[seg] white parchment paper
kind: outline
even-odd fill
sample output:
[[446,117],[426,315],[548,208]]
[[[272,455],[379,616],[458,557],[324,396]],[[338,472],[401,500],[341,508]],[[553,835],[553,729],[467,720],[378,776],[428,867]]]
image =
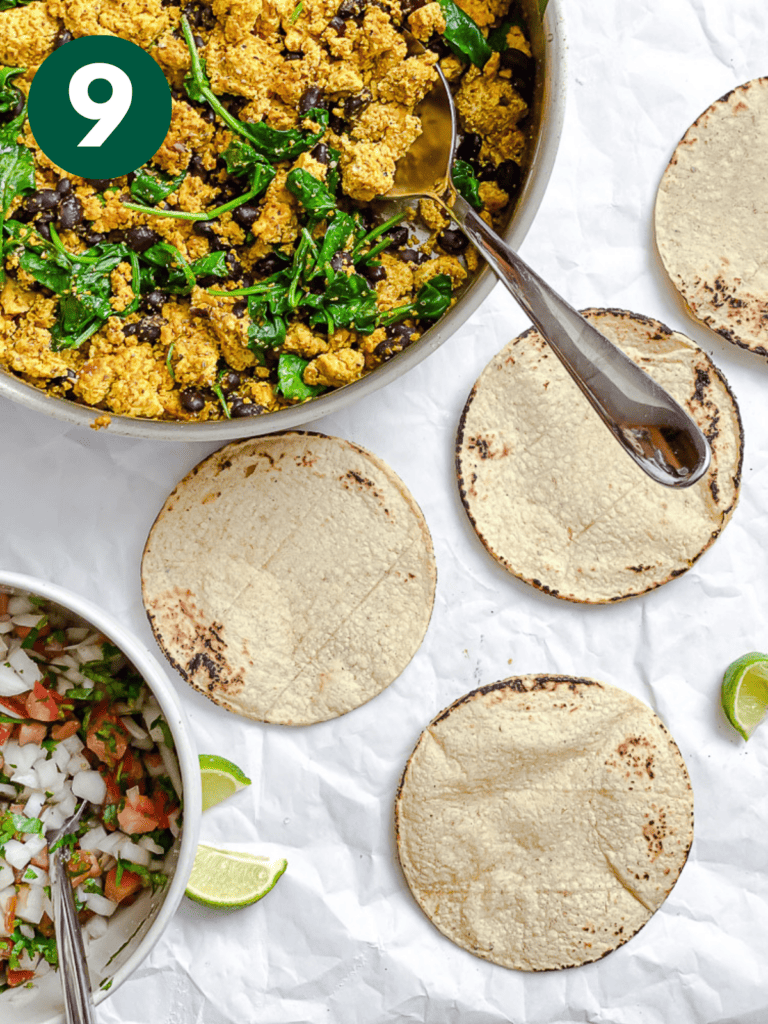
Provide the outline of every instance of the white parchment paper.
[[[366,446],[392,464],[420,502],[434,536],[439,574],[435,612],[423,646],[403,675],[375,701],[336,721],[296,730],[247,722],[213,706],[174,676],[201,752],[221,752],[243,766],[254,785],[203,818],[204,839],[289,858],[289,870],[263,903],[226,915],[185,902],[162,940],[137,973],[98,1010],[101,1024],[294,1024],[300,1022],[603,1024],[762,1024],[768,1020],[768,725],[746,745],[725,722],[718,705],[724,666],[744,651],[768,648],[768,417],[766,364],[695,325],[675,296],[653,252],[651,216],[656,186],[676,143],[692,121],[718,96],[767,70],[768,9],[763,0],[562,0],[568,42],[569,94],[565,130],[551,185],[521,252],[574,306],[616,306],[653,316],[697,340],[726,374],[741,405],[746,435],[743,494],[731,525],[690,572],[660,590],[618,606],[590,608],[561,603],[515,581],[489,558],[470,529],[456,492],[452,448],[460,410],[476,377],[493,354],[528,322],[500,286],[460,333],[409,375],[347,412],[313,425]],[[635,939],[599,963],[562,972],[524,975],[478,960],[443,938],[422,914],[408,892],[396,859],[391,811],[397,780],[422,728],[438,711],[469,689],[518,673],[547,671],[592,676],[625,688],[653,705],[677,738],[693,779],[696,815],[693,852],[669,900]],[[142,546],[155,515],[174,484],[215,446],[154,443],[72,428],[6,403],[0,404],[2,561],[6,568],[43,576],[98,600],[153,645],[142,607],[138,572]]]

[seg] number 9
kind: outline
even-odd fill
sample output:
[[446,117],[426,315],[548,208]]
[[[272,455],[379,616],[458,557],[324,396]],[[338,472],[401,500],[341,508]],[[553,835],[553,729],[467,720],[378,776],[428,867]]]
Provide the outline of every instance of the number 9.
[[[133,88],[130,78],[120,67],[106,63],[91,63],[80,68],[72,77],[69,88],[69,98],[74,110],[83,117],[97,122],[78,145],[82,147],[101,147],[124,119],[130,108],[133,96]],[[96,102],[89,97],[88,90],[93,82],[102,79],[108,81],[112,87],[112,96],[104,102]]]

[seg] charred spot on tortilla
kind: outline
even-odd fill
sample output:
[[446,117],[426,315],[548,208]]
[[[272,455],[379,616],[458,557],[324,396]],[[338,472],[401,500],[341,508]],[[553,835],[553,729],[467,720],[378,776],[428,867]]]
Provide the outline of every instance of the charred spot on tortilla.
[[456,448],[456,464],[460,496],[475,531],[488,552],[514,576],[552,596],[581,603],[611,603],[646,592],[686,572],[717,537],[730,518],[738,500],[743,452],[743,432],[737,405],[725,379],[704,352],[689,339],[648,317],[618,310],[586,310],[585,315],[689,410],[711,443],[712,461],[707,474],[692,488],[673,490],[652,482],[617,444],[558,360],[549,359],[547,342],[533,329],[512,341],[490,362],[471,391],[460,422]]
[[471,953],[505,967],[528,971],[542,971],[576,966],[602,958],[637,933],[665,901],[686,861],[693,837],[693,799],[689,778],[678,748],[660,720],[646,705],[621,689],[588,679],[547,675],[517,677],[477,689],[455,701],[425,728],[402,774],[396,795],[395,830],[399,857],[407,883],[423,911],[446,937]]
[[290,432],[230,445],[208,458],[183,480],[158,516],[147,542],[142,563],[142,591],[149,619],[161,649],[186,681],[226,709],[259,720],[295,726],[339,716],[371,699],[402,673],[421,643],[432,612],[436,574],[430,534],[419,507],[396,474],[372,454],[347,441],[310,432]]
[[763,264],[768,242],[768,209],[765,191],[765,139],[768,134],[768,77],[751,80],[726,94],[704,111],[681,139],[660,182],[655,207],[655,237],[661,261],[692,316],[734,344],[768,357],[768,277]]

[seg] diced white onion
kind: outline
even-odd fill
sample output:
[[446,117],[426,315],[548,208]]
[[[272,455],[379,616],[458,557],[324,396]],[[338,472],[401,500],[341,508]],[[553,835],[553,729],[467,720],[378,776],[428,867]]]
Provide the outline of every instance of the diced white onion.
[[17,595],[9,598],[8,605],[8,612],[12,617],[20,614],[30,613],[34,611],[34,604],[26,597]]
[[5,889],[6,887],[14,885],[15,879],[13,868],[6,864],[0,869],[0,890]]
[[138,841],[138,845],[151,853],[164,856],[165,850],[148,835],[143,835]]
[[24,814],[28,817],[37,818],[42,810],[46,800],[44,792],[34,792],[24,807]]
[[58,810],[67,817],[75,813],[77,802],[76,798],[71,791],[66,791],[63,797],[57,802]]
[[29,939],[34,939],[36,933],[34,929],[30,925],[24,924],[19,927],[19,929],[22,935]]
[[121,849],[120,854],[121,858],[144,867],[148,867],[151,859],[150,852],[129,840]]
[[117,831],[107,835],[105,839],[100,842],[99,847],[103,853],[117,856],[126,842],[130,842],[129,838],[121,832]]
[[[26,769],[18,769],[10,775],[11,780],[17,784],[30,787],[33,790],[40,788],[36,771],[31,767]],[[33,746],[29,749],[35,749]]]
[[53,762],[61,772],[65,772],[71,756],[70,753],[62,743],[60,743],[54,748],[51,759]]
[[15,625],[24,628],[32,629],[37,627],[41,622],[44,617],[39,613],[24,613],[12,616],[12,619]]
[[109,917],[114,913],[118,906],[118,904],[97,893],[85,893],[84,898],[87,907],[103,917]]
[[[33,683],[27,683],[19,676],[13,668],[9,659],[6,662],[0,663],[0,696],[7,697],[16,696],[32,688]],[[2,712],[10,714],[13,717],[17,717],[14,712],[4,708]]]
[[67,817],[55,806],[49,806],[41,813],[41,820],[46,830],[58,830],[64,823]]
[[24,873],[23,880],[34,886],[46,886],[50,884],[50,880],[49,871],[30,865],[26,869]]
[[61,741],[63,746],[68,750],[71,755],[78,754],[84,747],[83,741],[75,734]]
[[98,805],[105,801],[107,789],[105,780],[97,770],[80,771],[72,780],[71,787],[74,795]]
[[131,746],[140,750],[151,750],[154,746],[154,741],[147,735],[145,739],[133,739],[131,742]]
[[87,759],[82,755],[78,753],[71,756],[67,764],[66,769],[67,774],[73,776],[79,773],[90,769],[90,765]]
[[0,655],[4,655],[8,650],[8,645],[2,637],[2,634],[0,634]]
[[14,628],[13,622],[9,620],[5,621],[0,621],[0,634],[6,634],[12,632]]
[[166,746],[162,741],[159,746],[159,751],[168,774],[176,794],[181,798],[183,786],[177,759],[175,753]]
[[89,627],[68,627],[65,631],[66,638],[72,644],[78,644],[87,638],[90,632]]
[[80,838],[79,843],[81,849],[85,851],[97,851],[102,850],[102,842],[106,839],[107,835],[106,830],[100,825],[90,830]]
[[[40,954],[30,954],[28,950],[24,949],[19,956],[19,970],[35,970],[40,959]],[[32,922],[36,924],[40,922]]]
[[16,789],[13,785],[4,783],[0,783],[0,796],[4,797],[15,798],[16,794]]
[[29,657],[24,649],[20,647],[10,653],[7,660],[16,673],[27,685],[28,690],[33,687],[35,682],[39,681],[42,677],[42,673],[38,665]]
[[148,737],[147,731],[140,727],[130,715],[125,717],[121,718],[121,722],[132,737],[142,740]]
[[39,924],[43,914],[43,889],[39,886],[33,887],[22,883],[19,887],[17,898],[16,911],[17,917],[32,924]]
[[93,661],[100,661],[102,657],[101,645],[85,645],[74,648],[75,656],[81,665]]
[[38,856],[45,848],[47,844],[44,836],[39,834],[31,834],[26,836],[23,844],[25,849],[29,854],[30,860]]
[[60,780],[60,775],[55,761],[52,759],[39,761],[35,766],[35,770],[38,776],[40,788],[45,791],[49,791],[53,792],[58,788],[58,784]]

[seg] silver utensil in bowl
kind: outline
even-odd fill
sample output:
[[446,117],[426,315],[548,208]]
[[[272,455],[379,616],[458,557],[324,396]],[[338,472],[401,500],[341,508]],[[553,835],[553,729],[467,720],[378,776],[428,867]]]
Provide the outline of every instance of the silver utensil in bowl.
[[64,843],[52,851],[52,846],[75,831],[89,802],[85,799],[76,812],[57,830],[46,833],[49,852],[49,869],[60,975],[65,1004],[66,1024],[94,1024],[91,988],[80,925],[75,904],[73,888],[65,867],[71,851]]
[[[437,64],[438,79],[417,110],[422,122],[422,133],[397,165],[393,187],[380,199],[428,198],[434,200],[471,241],[553,349],[600,417],[631,457],[653,480],[670,487],[687,487],[699,480],[709,466],[711,454],[708,442],[691,416],[655,381],[566,302],[515,253],[511,250],[463,197],[456,193],[451,177],[457,130],[456,112],[448,84]],[[425,52],[420,43],[411,36],[408,40],[410,53]]]

